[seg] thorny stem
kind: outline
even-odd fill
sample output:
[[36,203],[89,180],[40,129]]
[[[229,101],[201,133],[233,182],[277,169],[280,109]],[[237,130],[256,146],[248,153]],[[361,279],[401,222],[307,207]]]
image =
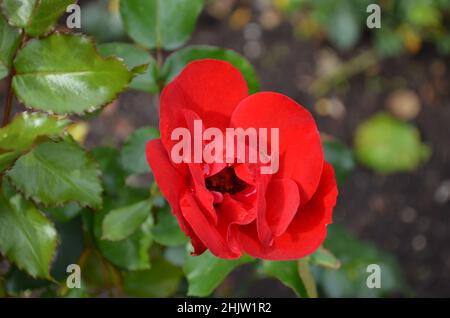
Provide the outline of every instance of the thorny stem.
[[[158,70],[158,75],[157,84],[161,92],[164,87],[164,79],[160,77],[161,75],[160,73],[163,67],[164,63],[164,56],[163,51],[161,47],[157,47],[155,51],[156,59]],[[153,98],[156,109],[159,114],[159,94],[158,94],[153,97]]]
[[3,119],[1,127],[5,127],[9,122],[9,118],[11,113],[12,107],[13,96],[12,83],[12,77],[14,77],[10,74],[7,78],[7,92],[5,105],[3,115]]
[[[9,118],[11,114],[12,110],[12,106],[13,102],[14,94],[12,87],[12,81],[14,74],[15,76],[15,70],[13,66],[7,78],[7,83],[6,100],[3,114],[3,118],[1,127],[5,127],[9,122]],[[28,40],[28,35],[25,33],[23,33],[20,44],[14,53],[12,61],[13,60],[14,61],[18,52],[24,45]]]

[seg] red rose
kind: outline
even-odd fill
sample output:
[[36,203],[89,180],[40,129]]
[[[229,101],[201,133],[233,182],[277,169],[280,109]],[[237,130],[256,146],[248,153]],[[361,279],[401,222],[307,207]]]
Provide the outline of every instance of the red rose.
[[[333,168],[324,160],[320,137],[314,119],[307,110],[289,98],[278,93],[262,92],[249,96],[246,82],[241,73],[229,63],[215,60],[201,60],[189,64],[177,78],[165,88],[161,95],[160,114],[161,139],[151,140],[147,146],[147,157],[156,181],[178,220],[181,228],[191,239],[195,255],[199,255],[208,249],[218,257],[229,259],[239,258],[243,252],[255,257],[273,260],[285,260],[301,258],[315,251],[324,241],[327,231],[326,225],[332,223],[332,212],[337,196],[337,188]],[[262,174],[258,168],[262,164],[238,163],[230,164],[202,162],[198,163],[174,162],[171,156],[175,143],[172,134],[175,129],[182,127],[193,133],[195,120],[202,120],[203,128],[214,127],[224,132],[228,128],[279,128],[279,170],[273,175]]]

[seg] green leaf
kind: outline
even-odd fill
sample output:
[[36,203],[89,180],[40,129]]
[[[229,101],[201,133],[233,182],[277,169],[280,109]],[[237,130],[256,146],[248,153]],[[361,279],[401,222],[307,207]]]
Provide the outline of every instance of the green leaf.
[[356,131],[354,144],[356,157],[360,163],[380,173],[388,174],[398,172],[411,171],[417,168],[420,164],[428,159],[431,151],[428,146],[421,143],[420,133],[417,128],[409,124],[399,120],[386,113],[378,113],[361,124]]
[[153,226],[153,218],[151,214],[148,214],[146,219],[131,235],[124,239],[119,241],[111,241],[102,239],[104,219],[110,211],[148,199],[148,191],[131,188],[125,188],[114,198],[109,197],[105,198],[104,208],[100,211],[94,212],[94,219],[93,230],[96,243],[102,255],[115,265],[121,268],[129,270],[142,270],[150,268],[149,249],[152,243],[151,227]]
[[43,114],[37,113],[22,112],[16,116],[12,122],[7,126],[0,129],[0,153],[4,150],[10,150],[21,151],[26,150],[31,147],[38,138],[45,136],[53,137],[61,135],[64,131],[65,127],[71,122],[66,119],[62,119],[55,116],[48,116]]
[[97,147],[92,150],[91,153],[99,165],[102,172],[102,177],[105,190],[107,192],[110,194],[115,194],[122,189],[125,185],[125,180],[126,174],[121,165],[119,161],[120,154],[118,150],[114,148],[108,147]]
[[194,30],[197,18],[201,11],[203,6],[203,0],[156,0],[152,1],[144,0],[129,0],[120,2],[120,11],[125,28],[130,37],[138,43],[148,48],[163,48],[169,50],[173,50],[181,46],[188,41],[191,35]]
[[227,260],[218,258],[208,251],[199,256],[188,256],[184,267],[184,271],[189,284],[188,296],[195,296],[204,297],[210,295],[228,275],[232,270],[241,265],[253,261],[253,259],[248,256],[243,256],[237,260]]
[[[113,264],[121,268],[134,271],[135,270],[144,270],[150,268],[149,249],[152,243],[151,231],[150,230],[153,223],[150,215],[137,231],[125,239],[120,241],[110,241],[97,239],[97,244],[102,254]],[[96,219],[96,229],[99,227],[100,231],[96,230],[96,236],[101,235],[101,222]]]
[[43,203],[45,205],[59,205],[76,201],[84,206],[99,207],[102,202],[101,194],[102,190],[100,180],[98,176],[99,172],[95,163],[86,153],[83,149],[73,142],[61,142],[57,143],[51,142],[46,142],[36,146],[34,149],[18,159],[13,167],[7,174],[17,188],[27,196],[33,198],[34,201]]
[[219,48],[220,47],[202,45],[200,46],[189,46],[171,54],[164,65],[162,73],[164,81],[166,85],[174,79],[183,69],[190,62],[201,59],[215,59],[227,61],[234,65],[238,69],[239,69],[245,78],[251,94],[258,92],[260,88],[259,82],[256,74],[252,66],[245,57],[231,50]]
[[128,272],[123,272],[124,288],[126,294],[132,297],[168,297],[174,294],[177,290],[183,276],[183,273],[181,269],[162,259],[157,259],[152,265],[151,270]]
[[312,265],[317,265],[325,268],[332,269],[339,269],[341,265],[341,262],[328,250],[322,247],[318,249],[312,254],[308,257],[309,261]]
[[[324,245],[328,249],[332,250],[342,263],[340,269],[336,270],[332,270],[316,268],[314,272],[321,291],[328,297],[380,297],[392,295],[392,293],[405,291],[404,282],[399,265],[394,256],[379,249],[372,243],[357,240],[350,232],[343,227],[336,224],[328,226],[328,235]],[[366,281],[368,276],[367,267],[371,264],[376,264],[380,266],[381,270],[381,288],[367,288]]]
[[3,11],[8,18],[11,25],[26,29],[27,34],[34,37],[39,36],[52,30],[59,18],[65,11],[68,5],[72,4],[74,0],[3,0],[2,5]]
[[326,140],[322,143],[324,151],[324,155],[327,162],[333,166],[336,178],[339,185],[342,185],[347,178],[353,170],[355,166],[355,163],[352,150],[348,147],[342,143],[333,139],[329,139],[331,140]]
[[13,79],[13,87],[18,97],[26,106],[45,111],[56,113],[74,113],[81,114],[87,112],[92,112],[116,98],[119,93],[125,89],[132,78],[132,74],[122,62],[115,58],[103,58],[98,54],[92,41],[86,37],[58,34],[54,34],[46,38],[30,40],[18,54],[15,63],[16,74]]
[[173,214],[169,206],[167,204],[165,207],[159,210],[156,216],[156,221],[154,226],[152,230],[153,239],[158,243],[165,246],[178,246],[186,244],[189,240],[188,238],[181,229],[176,218]]
[[27,201],[20,195],[13,192],[13,190],[4,179],[0,196],[0,250],[9,260],[13,262],[20,268],[26,271],[33,277],[37,277],[51,279],[50,272],[50,265],[55,253],[57,245],[57,233],[52,223],[31,203]]
[[156,94],[159,90],[158,83],[158,74],[157,63],[147,50],[132,44],[124,43],[107,43],[99,45],[98,50],[104,57],[111,56],[122,58],[130,70],[143,65],[149,65],[142,74],[137,75],[130,84],[129,87],[134,89]]
[[2,172],[6,169],[10,167],[16,159],[20,156],[20,152],[15,151],[11,151],[3,154],[0,154],[0,172]]
[[14,55],[20,44],[21,34],[22,34],[21,30],[15,28],[9,25],[3,16],[0,13],[0,79],[6,77],[9,73]]
[[147,142],[153,139],[159,138],[159,131],[155,128],[148,127],[144,128],[141,128],[135,131],[129,138],[126,142],[121,152],[120,158],[122,165],[129,173],[134,174],[141,174],[145,173],[150,172],[150,168],[147,162],[146,155],[146,146]]
[[151,212],[151,204],[149,200],[145,200],[140,202],[124,207],[110,211],[103,220],[103,240],[120,241],[131,235],[149,216]]
[[297,261],[263,261],[263,271],[264,273],[277,279],[285,285],[293,290],[298,296],[303,297],[309,297],[306,287],[299,275],[298,266]]

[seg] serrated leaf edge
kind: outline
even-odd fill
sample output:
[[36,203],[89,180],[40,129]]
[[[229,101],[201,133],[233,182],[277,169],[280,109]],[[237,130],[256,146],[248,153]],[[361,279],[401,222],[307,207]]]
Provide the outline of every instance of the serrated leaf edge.
[[[118,62],[128,71],[130,75],[128,80],[126,84],[123,88],[114,94],[110,99],[105,102],[101,104],[92,106],[80,112],[61,112],[41,109],[30,106],[26,104],[16,91],[13,84],[14,94],[20,103],[27,109],[32,111],[44,113],[50,115],[77,115],[81,116],[91,114],[105,107],[117,99],[119,95],[126,91],[132,81],[138,74],[132,73],[122,59],[112,56],[105,57],[99,53],[96,43],[93,37],[85,35],[81,33],[70,33],[62,31],[55,31],[43,37],[34,38],[26,43],[37,41],[45,39],[51,36],[72,37],[78,37],[86,40],[91,45],[98,57],[104,61],[108,61],[113,60]],[[16,60],[12,63],[15,64]]]

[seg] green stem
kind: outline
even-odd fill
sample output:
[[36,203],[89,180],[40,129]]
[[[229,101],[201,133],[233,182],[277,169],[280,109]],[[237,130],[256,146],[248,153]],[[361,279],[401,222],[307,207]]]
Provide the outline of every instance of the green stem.
[[[7,78],[7,83],[6,100],[3,114],[3,118],[1,127],[5,127],[9,123],[9,119],[12,111],[12,107],[14,96],[14,92],[12,88],[12,83],[13,77],[15,74],[15,70],[13,66]],[[27,41],[29,36],[25,33],[23,33],[20,44],[14,53],[13,60],[12,58],[13,62],[18,52],[24,45]]]
[[[159,91],[162,91],[165,85],[164,80],[161,76],[161,72],[164,64],[164,56],[163,51],[161,47],[157,47],[155,50],[155,57],[157,64],[158,72],[157,70],[158,74],[157,84],[159,88]],[[159,100],[160,94],[155,95],[153,98],[155,105],[156,110],[159,112]]]
[[12,83],[12,75],[8,75],[7,80],[7,92],[5,105],[3,115],[3,119],[1,127],[5,127],[9,122],[9,118],[11,113],[12,107],[13,96]]

